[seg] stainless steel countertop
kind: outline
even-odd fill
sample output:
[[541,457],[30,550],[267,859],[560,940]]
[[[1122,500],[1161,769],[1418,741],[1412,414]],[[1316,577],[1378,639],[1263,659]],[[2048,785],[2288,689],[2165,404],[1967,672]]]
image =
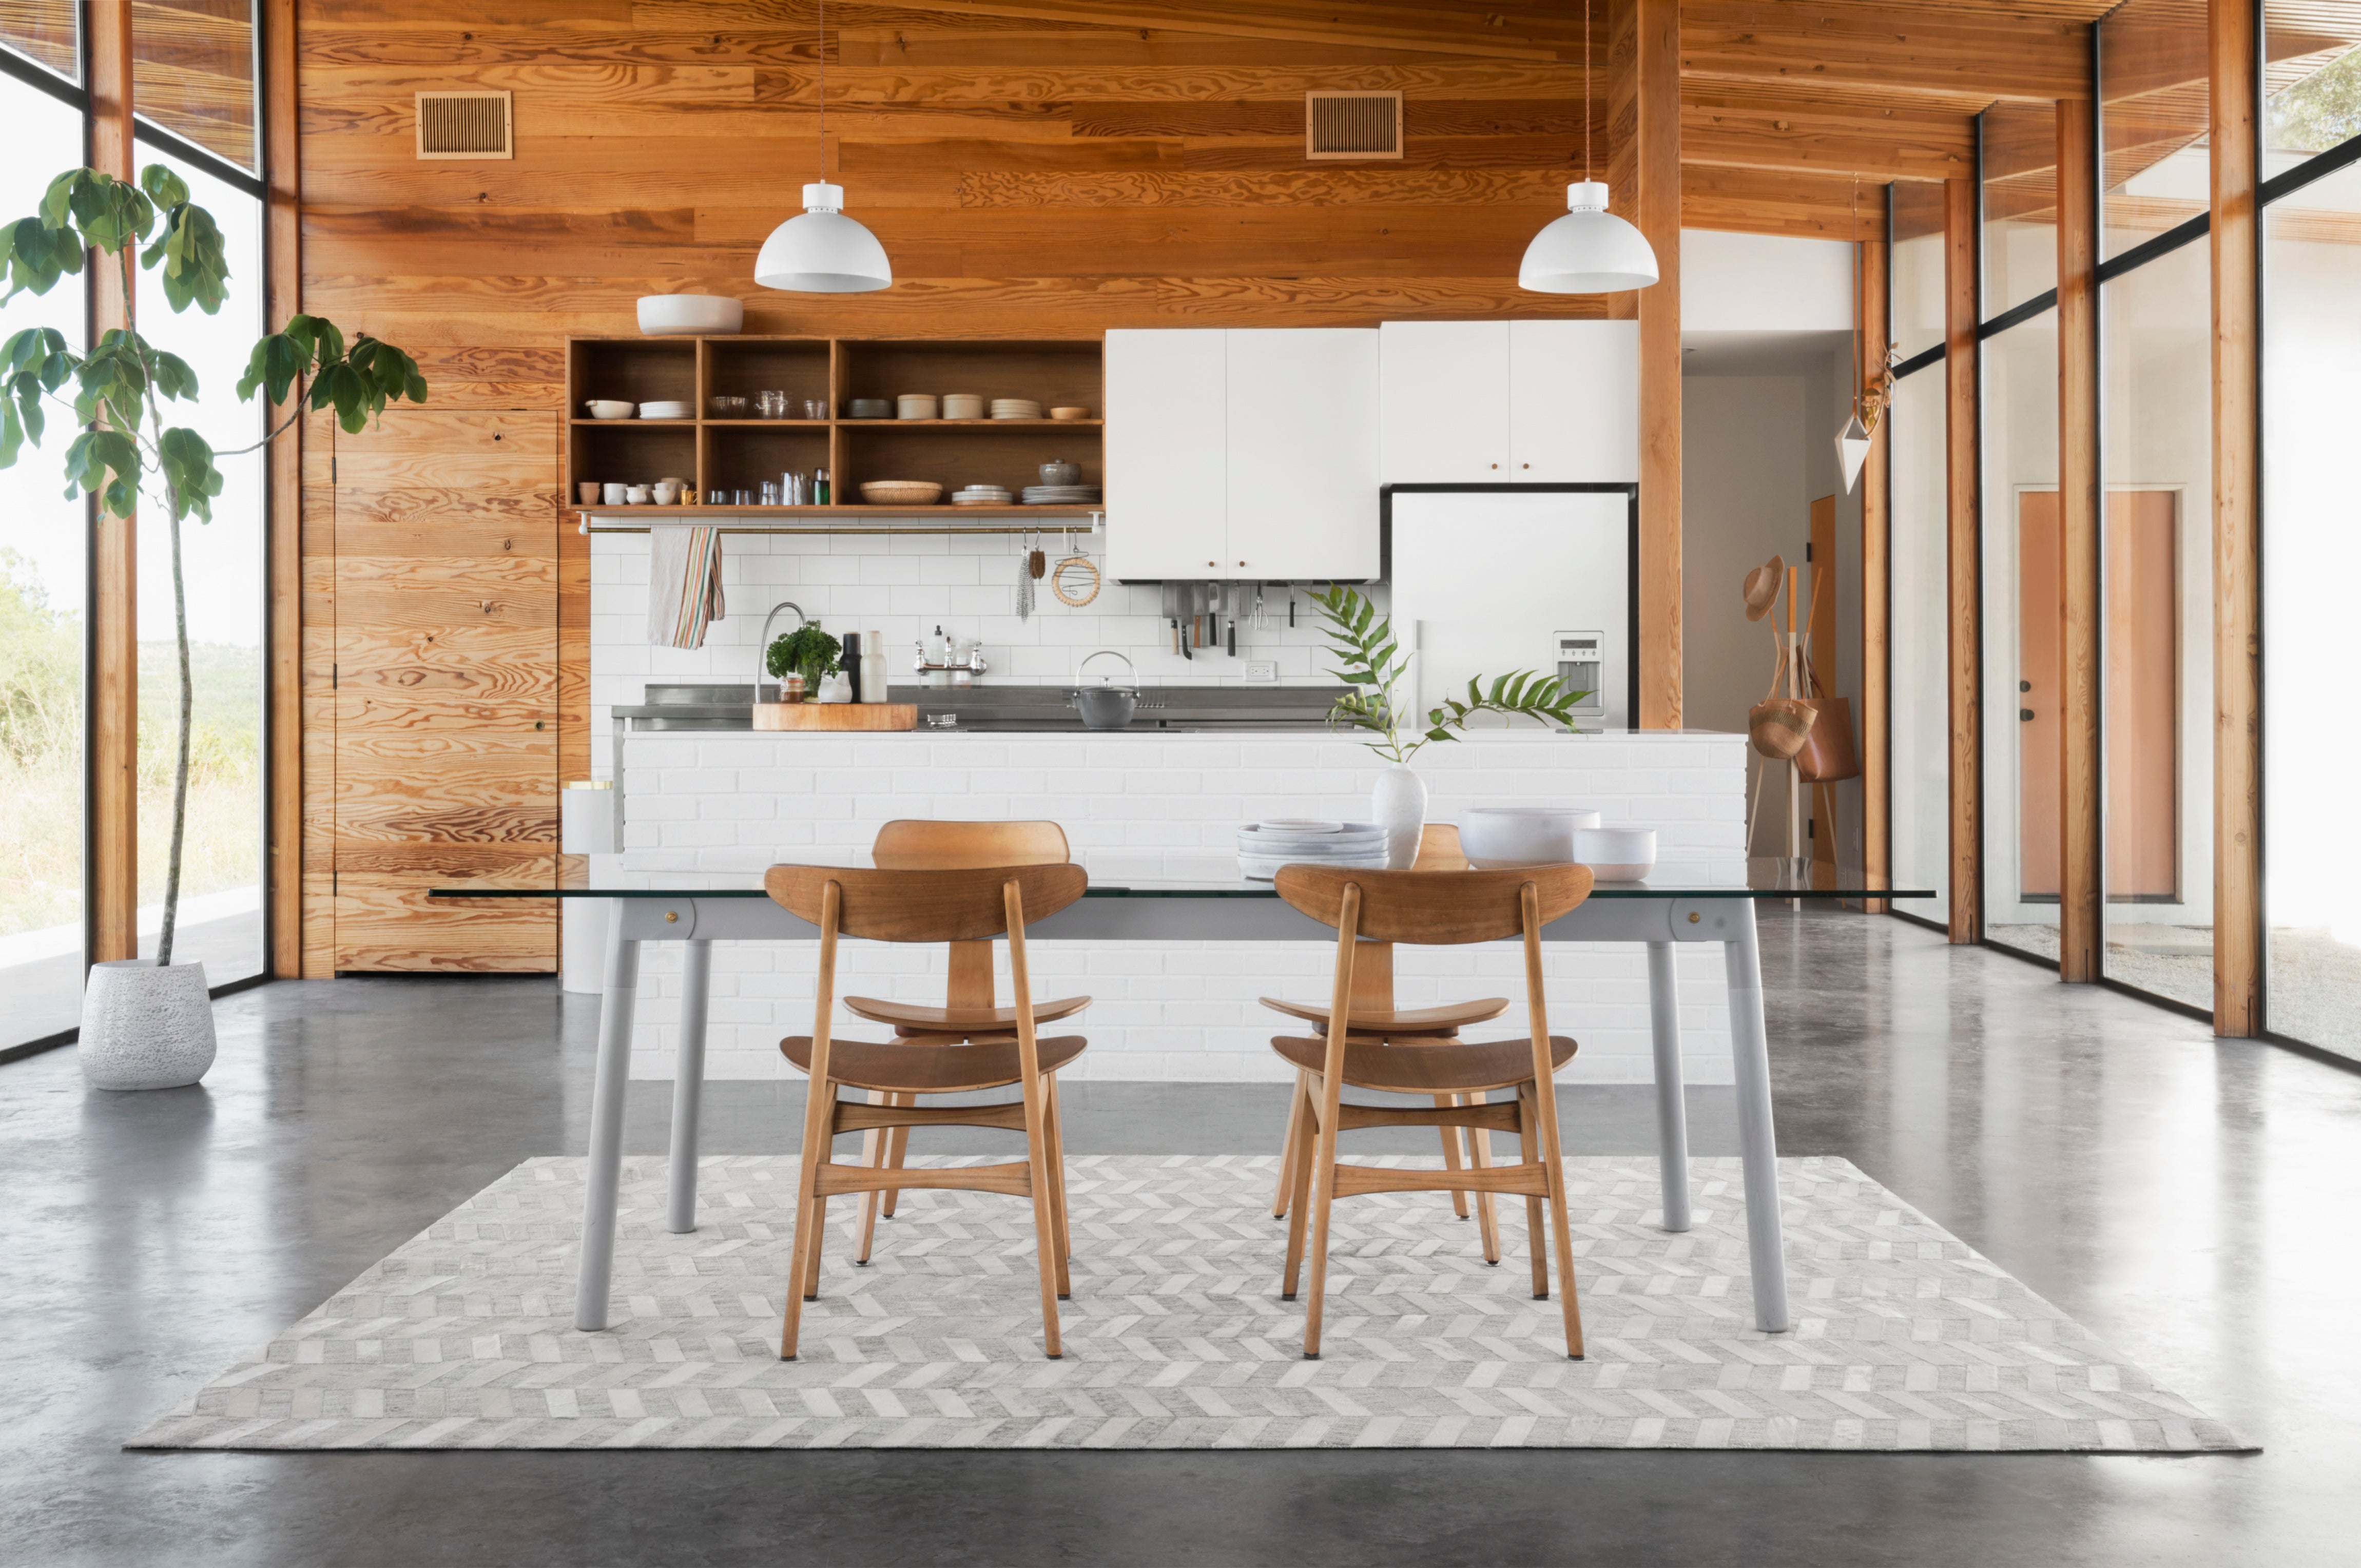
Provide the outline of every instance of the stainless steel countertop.
[[[1089,730],[1068,702],[1064,685],[983,685],[963,687],[909,685],[889,686],[890,700],[916,705],[921,712],[917,734],[996,733],[1059,733],[1098,734],[1191,732],[1320,733],[1326,729],[1323,718],[1343,686],[1140,686],[1140,708],[1123,730]],[[715,684],[650,684],[645,704],[615,706],[610,711],[617,723],[633,732],[752,730],[752,685]],[[949,729],[933,729],[927,719],[936,714],[956,714],[958,723]]]

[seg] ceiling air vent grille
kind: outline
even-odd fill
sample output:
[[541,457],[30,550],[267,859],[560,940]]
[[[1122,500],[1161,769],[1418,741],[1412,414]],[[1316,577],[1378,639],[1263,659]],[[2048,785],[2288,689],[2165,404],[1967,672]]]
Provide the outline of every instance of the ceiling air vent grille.
[[1307,159],[1313,160],[1400,159],[1402,155],[1402,94],[1399,92],[1311,92],[1306,94]]
[[511,94],[505,91],[471,92],[422,93],[415,94],[418,141],[417,157],[422,159],[512,159]]

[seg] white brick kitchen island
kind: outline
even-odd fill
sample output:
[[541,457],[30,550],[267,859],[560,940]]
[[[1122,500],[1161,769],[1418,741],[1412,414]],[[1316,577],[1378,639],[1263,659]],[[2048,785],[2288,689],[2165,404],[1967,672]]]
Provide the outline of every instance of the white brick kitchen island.
[[[774,862],[857,860],[883,823],[896,817],[1048,818],[1064,826],[1077,860],[1101,878],[1228,873],[1238,826],[1275,816],[1364,819],[1379,763],[1354,740],[1327,735],[1202,732],[829,735],[743,732],[633,733],[620,738],[623,852],[599,859],[599,873],[757,873]],[[1333,951],[1320,943],[1051,942],[1033,945],[1037,992],[1096,997],[1077,1023],[1092,1047],[1069,1073],[1088,1079],[1280,1082],[1290,1076],[1267,1046],[1278,1021],[1256,998],[1324,996]],[[1607,823],[1655,827],[1661,863],[1732,862],[1743,855],[1745,742],[1738,735],[1661,732],[1569,737],[1518,729],[1425,747],[1413,764],[1429,785],[1431,822],[1486,803],[1596,807]],[[1582,1043],[1564,1080],[1641,1084],[1653,1080],[1646,952],[1639,945],[1554,944],[1546,950],[1554,1028]],[[777,1040],[809,1029],[815,953],[803,944],[718,941],[713,950],[707,1077],[790,1077]],[[1516,995],[1521,958],[1512,944],[1399,950],[1398,999],[1404,1007],[1486,993]],[[1691,1083],[1732,1081],[1721,958],[1713,946],[1678,949],[1683,1064]],[[678,944],[648,945],[638,995],[632,1077],[671,1078],[680,1003]],[[843,950],[840,991],[917,997],[942,968],[940,950],[855,944]],[[1522,1026],[1520,1008],[1498,1021],[1504,1035]]]

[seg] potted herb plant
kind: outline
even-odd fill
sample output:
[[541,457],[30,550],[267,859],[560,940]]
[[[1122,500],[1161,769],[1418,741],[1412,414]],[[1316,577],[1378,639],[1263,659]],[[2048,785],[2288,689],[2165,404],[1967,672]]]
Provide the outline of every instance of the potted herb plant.
[[800,678],[805,699],[818,700],[822,679],[838,672],[842,646],[837,638],[824,631],[818,619],[812,619],[772,641],[765,654],[765,669],[770,675],[782,681],[782,699],[789,700],[784,679],[792,673]]
[[[214,1036],[203,964],[172,962],[191,776],[192,673],[181,554],[182,522],[207,522],[224,483],[216,458],[253,452],[288,431],[310,410],[333,409],[344,430],[357,434],[393,400],[426,400],[428,388],[411,356],[365,334],[351,340],[325,318],[299,314],[256,344],[236,389],[249,402],[258,391],[290,411],[258,441],[219,453],[197,430],[166,423],[165,403],[195,400],[200,383],[194,367],[148,342],[133,309],[125,326],[107,330],[87,355],[71,352],[62,333],[39,326],[16,332],[0,347],[0,468],[13,465],[26,444],[41,445],[52,407],[76,433],[65,454],[67,496],[94,495],[107,518],[130,519],[143,494],[161,505],[168,521],[179,677],[176,755],[161,929],[154,963],[135,959],[93,964],[86,989],[78,1054],[88,1082],[104,1089],[170,1088],[198,1081],[214,1057]],[[86,263],[120,268],[125,299],[136,301],[136,267],[152,272],[170,310],[217,313],[227,295],[228,269],[220,227],[168,166],[152,164],[134,184],[88,168],[65,170],[49,184],[37,214],[0,227],[0,265],[8,285],[0,305],[21,292],[42,294]]]
[[1389,763],[1372,790],[1372,818],[1387,830],[1387,868],[1408,869],[1416,859],[1425,817],[1428,792],[1409,762],[1429,742],[1456,740],[1471,718],[1488,712],[1574,728],[1574,706],[1589,693],[1568,685],[1560,678],[1524,671],[1496,677],[1487,685],[1480,677],[1469,681],[1465,702],[1452,697],[1427,713],[1424,729],[1406,738],[1395,689],[1409,671],[1410,656],[1400,654],[1389,620],[1379,618],[1371,600],[1346,587],[1333,585],[1312,599],[1326,622],[1324,630],[1342,666],[1332,672],[1350,688],[1329,709],[1329,726],[1367,730],[1379,737],[1363,744]]

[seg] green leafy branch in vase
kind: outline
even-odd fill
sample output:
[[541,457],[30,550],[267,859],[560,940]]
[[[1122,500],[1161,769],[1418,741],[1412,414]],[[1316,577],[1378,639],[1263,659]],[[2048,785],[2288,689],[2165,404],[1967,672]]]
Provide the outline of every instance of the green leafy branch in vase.
[[1372,601],[1349,587],[1333,584],[1312,598],[1327,624],[1323,629],[1342,666],[1331,672],[1350,688],[1334,703],[1327,717],[1330,727],[1367,730],[1380,738],[1362,743],[1389,761],[1404,765],[1428,742],[1457,740],[1473,717],[1488,712],[1574,729],[1574,707],[1591,693],[1570,686],[1559,677],[1521,671],[1493,678],[1488,687],[1480,676],[1469,681],[1465,702],[1452,697],[1427,712],[1426,729],[1414,739],[1405,739],[1394,690],[1409,671],[1410,657],[1400,653],[1389,620],[1378,618]]
[[73,353],[64,334],[49,327],[25,327],[0,344],[0,469],[14,466],[27,445],[41,446],[53,407],[76,432],[64,455],[67,499],[93,494],[107,519],[130,520],[145,489],[162,501],[167,515],[179,669],[178,744],[158,964],[171,963],[186,829],[192,751],[192,678],[181,528],[188,517],[206,523],[224,486],[219,459],[255,452],[295,425],[307,410],[332,410],[345,433],[357,434],[393,400],[426,401],[429,389],[411,356],[364,334],[350,341],[325,318],[301,314],[257,342],[235,389],[247,402],[258,392],[287,411],[249,444],[222,452],[193,428],[166,423],[164,404],[198,400],[199,376],[185,360],[155,345],[140,332],[135,282],[138,269],[155,273],[166,302],[176,314],[193,305],[211,316],[225,302],[230,274],[221,229],[181,178],[164,164],[150,164],[134,183],[89,168],[68,170],[49,183],[36,214],[0,225],[1,305],[26,292],[40,296],[86,266],[116,269],[126,323],[104,332],[87,354]]

